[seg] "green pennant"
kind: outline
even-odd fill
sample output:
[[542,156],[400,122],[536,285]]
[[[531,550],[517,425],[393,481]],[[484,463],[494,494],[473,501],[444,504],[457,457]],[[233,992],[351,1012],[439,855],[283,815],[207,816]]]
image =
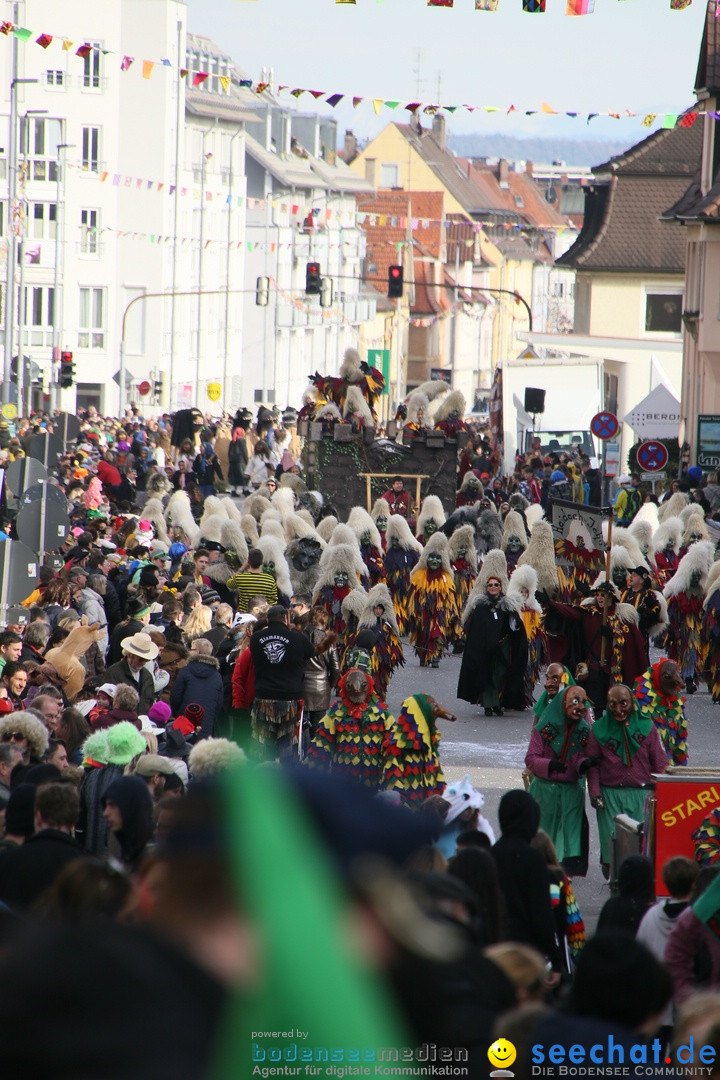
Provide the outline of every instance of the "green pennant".
[[20,40],[26,42],[32,37],[33,31],[29,29],[21,27],[14,27],[13,32],[14,36]]

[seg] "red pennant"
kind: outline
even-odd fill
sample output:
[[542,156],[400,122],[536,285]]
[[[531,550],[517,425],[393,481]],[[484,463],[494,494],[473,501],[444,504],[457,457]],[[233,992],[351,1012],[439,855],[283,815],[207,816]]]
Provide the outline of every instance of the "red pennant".
[[698,116],[698,112],[690,112],[681,117],[680,121],[679,126],[688,128],[693,126]]
[[87,58],[92,51],[93,48],[91,44],[85,43],[76,50],[76,55],[84,59]]
[[193,87],[197,87],[202,85],[206,81],[209,76],[209,72],[196,72],[193,77],[192,84]]
[[53,39],[52,35],[47,34],[43,33],[36,39],[36,43],[45,49],[51,44]]

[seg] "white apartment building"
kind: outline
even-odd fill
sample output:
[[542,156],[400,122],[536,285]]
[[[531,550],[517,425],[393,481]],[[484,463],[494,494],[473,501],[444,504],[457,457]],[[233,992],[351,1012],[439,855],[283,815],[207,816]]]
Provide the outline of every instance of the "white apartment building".
[[[60,8],[49,0],[19,2],[17,24],[33,31],[28,41],[17,41],[17,68],[13,69],[13,38],[0,38],[0,231],[5,241],[0,264],[0,344],[4,347],[7,280],[26,301],[16,306],[10,351],[38,365],[40,376],[33,387],[33,404],[48,403],[53,355],[72,351],[76,370],[76,385],[51,397],[68,412],[93,403],[102,413],[117,414],[120,405],[119,372],[124,365],[127,390],[123,398],[151,406],[152,395],[138,396],[142,382],[163,384],[158,406],[173,408],[195,404],[209,412],[259,401],[297,404],[310,367],[333,362],[347,345],[357,343],[359,326],[373,306],[360,298],[361,235],[355,223],[353,193],[359,181],[335,157],[335,123],[294,114],[248,88],[231,58],[207,39],[186,33],[186,5],[178,0],[107,0],[94,6],[70,0]],[[320,315],[303,298],[305,253],[323,263],[323,271],[346,274],[345,298]],[[12,173],[10,123],[14,95],[17,109],[17,196],[8,214]],[[268,308],[255,307],[255,278],[266,273],[274,279]],[[14,276],[9,270],[8,256],[13,228],[19,256]],[[318,210],[319,226],[310,232],[301,213]],[[36,42],[41,33],[53,37],[45,49]]]

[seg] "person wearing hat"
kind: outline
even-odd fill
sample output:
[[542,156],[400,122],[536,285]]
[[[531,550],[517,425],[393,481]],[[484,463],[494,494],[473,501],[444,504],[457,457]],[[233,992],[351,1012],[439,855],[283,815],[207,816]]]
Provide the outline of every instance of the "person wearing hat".
[[631,569],[628,573],[628,587],[622,592],[621,601],[631,605],[638,611],[639,627],[644,639],[646,648],[646,668],[649,664],[649,640],[660,632],[667,623],[667,606],[661,594],[653,589],[653,576],[648,566],[643,564]]
[[130,600],[127,605],[128,617],[116,627],[112,634],[107,655],[107,663],[111,665],[117,662],[122,657],[122,643],[125,638],[130,637],[137,633],[145,632],[150,620],[151,611],[148,602],[143,598],[138,596]]
[[619,487],[614,504],[614,512],[617,525],[627,527],[631,524],[642,505],[642,496],[639,490],[639,478],[635,474],[631,475],[626,474],[619,477],[618,483]]
[[178,673],[170,694],[170,705],[174,715],[179,715],[192,704],[200,705],[205,711],[200,733],[205,737],[212,736],[215,723],[223,707],[223,684],[218,661],[212,654],[212,643],[205,638],[200,637],[193,640],[188,662]]
[[132,771],[134,775],[144,778],[155,803],[161,798],[164,792],[165,784],[165,777],[175,772],[170,762],[159,754],[145,753],[138,758]]
[[155,700],[155,687],[152,673],[145,665],[156,659],[160,650],[147,633],[141,631],[121,641],[122,658],[107,669],[106,676],[108,681],[117,685],[126,684],[136,689],[139,695],[138,713],[147,714]]

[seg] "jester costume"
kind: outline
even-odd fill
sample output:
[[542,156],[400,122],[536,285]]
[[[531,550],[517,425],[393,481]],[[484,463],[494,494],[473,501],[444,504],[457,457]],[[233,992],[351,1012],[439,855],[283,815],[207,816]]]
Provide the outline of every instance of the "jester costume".
[[634,692],[643,716],[651,720],[656,728],[670,763],[674,765],[686,765],[688,760],[687,745],[688,726],[684,710],[684,697],[676,692],[665,693],[661,684],[662,668],[668,661],[664,658],[654,664],[636,680]]
[[708,646],[703,634],[703,615],[704,585],[714,557],[714,545],[708,541],[701,541],[693,544],[681,561],[675,574],[663,591],[668,607],[668,626],[667,649],[669,658],[676,661],[690,693],[694,692],[696,682],[705,667]]
[[387,549],[384,561],[388,587],[393,599],[394,609],[401,636],[406,632],[408,617],[408,604],[411,574],[418,562],[422,548],[412,535],[406,520],[398,515],[392,515],[388,523],[387,536]]
[[314,598],[314,605],[322,608],[328,613],[328,629],[332,630],[342,636],[346,631],[346,622],[342,610],[343,602],[351,591],[351,585],[348,583],[343,585],[327,584],[320,587]]
[[367,595],[366,601],[358,622],[358,632],[369,630],[375,635],[375,643],[372,653],[372,667],[370,672],[373,677],[377,693],[384,699],[387,693],[388,684],[395,670],[405,664],[405,660],[391,596],[386,586],[377,584]]
[[422,666],[436,666],[454,637],[456,624],[460,617],[452,574],[450,570],[447,539],[441,534],[435,533],[429,539],[417,566],[411,575],[408,602],[408,635]]
[[369,572],[370,585],[373,586],[385,582],[386,578],[382,553],[380,549],[371,543],[364,543],[360,542],[360,549],[361,557]]
[[708,588],[703,607],[703,620],[702,633],[706,651],[703,675],[715,703],[720,702],[720,590],[716,579]]
[[510,581],[509,593],[517,597],[521,606],[520,613],[527,639],[527,661],[524,678],[525,686],[525,707],[532,707],[534,700],[534,688],[538,681],[541,668],[545,662],[546,644],[543,626],[544,619],[541,606],[535,597],[537,589],[537,573],[530,565],[522,565],[517,568]]
[[[448,549],[459,611],[463,611],[478,573],[477,558],[474,543],[474,528],[470,525],[463,525],[455,530],[449,540]],[[462,623],[458,621],[456,629],[456,652],[461,651],[464,640],[464,634]]]
[[[568,568],[564,572],[567,579],[572,582],[572,592],[576,591],[579,586],[591,587],[598,573],[604,569],[605,556],[601,550],[587,548],[583,542],[577,544],[567,537],[562,539],[555,539],[555,548],[557,559],[566,564]],[[581,536],[575,539],[582,540]]]
[[534,725],[525,759],[525,766],[534,774],[528,790],[540,805],[540,826],[551,838],[560,858],[568,872],[584,873],[587,869],[584,802],[585,798],[585,783],[577,768],[587,755],[586,748],[591,730],[585,716],[574,723],[565,713],[565,695],[579,692],[573,685],[561,689],[545,708]]
[[405,802],[410,804],[417,803],[433,795],[442,795],[445,784],[439,758],[440,735],[436,726],[437,715],[442,715],[433,699],[424,694],[417,694],[406,699],[402,704],[401,711],[396,721],[392,721],[387,729],[384,750],[383,788],[399,792]]
[[370,788],[380,788],[383,783],[383,749],[387,730],[393,722],[386,705],[375,694],[372,676],[353,668],[340,678],[337,687],[337,697],[318,725],[309,747],[305,763],[310,766],[342,774]]

